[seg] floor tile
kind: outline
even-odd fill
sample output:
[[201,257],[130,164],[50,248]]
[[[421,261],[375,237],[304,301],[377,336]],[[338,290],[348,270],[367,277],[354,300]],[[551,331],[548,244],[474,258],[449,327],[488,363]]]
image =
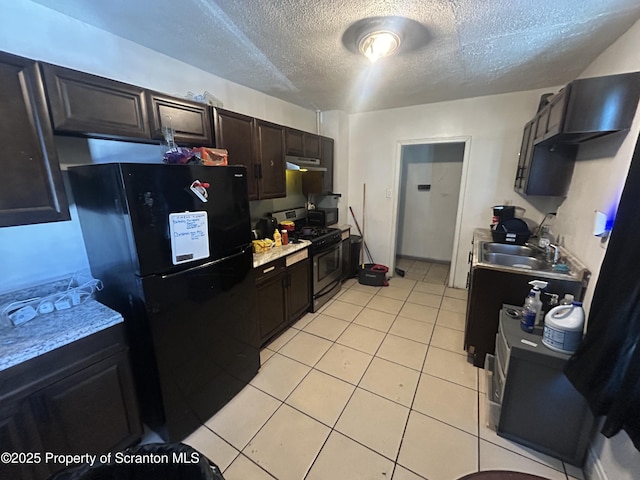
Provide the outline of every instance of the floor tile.
[[509,470],[537,475],[550,480],[566,480],[565,473],[551,468],[547,466],[524,457],[518,454],[488,442],[484,440],[480,440],[480,470]]
[[352,384],[343,381],[314,369],[310,372],[286,400],[286,403],[309,415],[313,418],[331,427],[334,425],[347,403],[355,388]]
[[396,317],[396,315],[365,307],[354,320],[353,323],[384,332],[387,332],[393,323]]
[[266,345],[266,348],[277,352],[278,350],[292,338],[299,333],[299,330],[290,328],[284,331],[276,338]]
[[346,291],[341,295],[339,299],[344,302],[350,303],[361,306],[364,306],[373,298],[374,294],[372,293],[365,292],[351,289]]
[[205,426],[202,426],[181,442],[188,445],[204,455],[218,466],[221,471],[225,470],[239,454],[238,450],[234,448],[218,436]]
[[423,261],[418,260],[413,263],[409,269],[410,272],[421,273],[419,272],[426,273],[431,269],[433,263],[429,262]]
[[385,333],[355,324],[351,324],[341,335],[336,341],[338,343],[372,355],[376,352],[382,341],[385,336]]
[[425,277],[424,273],[418,273],[407,270],[405,273],[404,279],[416,281],[423,281]]
[[407,302],[437,308],[439,308],[443,297],[439,295],[434,295],[434,294],[417,291],[413,290],[407,299]]
[[260,352],[260,364],[261,366],[265,364],[271,356],[275,353],[274,351],[269,349],[270,348],[263,348]]
[[281,406],[252,440],[244,449],[243,453],[279,480],[300,480],[305,476],[329,434],[330,428],[285,404]]
[[387,298],[391,298],[403,301],[405,301],[409,295],[411,291],[409,289],[392,286],[387,286],[389,287],[382,288],[378,294],[379,295]]
[[423,372],[437,377],[442,379],[451,381],[460,385],[473,389],[477,389],[478,381],[478,369],[468,362],[466,356],[434,347],[430,347],[427,356],[424,366]]
[[413,290],[416,292],[421,292],[433,294],[442,296],[444,293],[446,288],[445,285],[442,285],[424,282],[417,282]]
[[207,422],[206,426],[239,450],[242,450],[268,419],[278,408],[282,403],[278,400],[249,385],[242,390],[226,405]]
[[348,289],[358,284],[358,282],[356,278],[349,278],[343,282],[341,288],[344,289]]
[[462,300],[454,298],[447,297],[443,297],[440,309],[457,313],[464,314],[466,313],[466,308],[467,304],[466,300]]
[[358,314],[362,310],[361,306],[337,300],[321,313],[343,320],[351,322]]
[[398,316],[391,327],[389,331],[391,334],[402,337],[422,343],[429,344],[431,339],[434,326],[433,324],[412,319]]
[[415,411],[411,411],[398,458],[399,464],[420,475],[431,480],[452,480],[477,471],[478,460],[477,437],[445,424]]
[[418,371],[397,364],[375,356],[359,384],[359,387],[401,404],[407,407],[411,406],[420,375]]
[[433,346],[458,353],[463,354],[465,353],[464,348],[464,332],[459,330],[449,328],[436,325],[434,329],[430,344]]
[[334,344],[327,352],[321,360],[316,364],[315,369],[322,371],[355,385],[359,382],[372,359],[372,355],[338,344]]
[[450,328],[458,330],[464,332],[465,328],[465,313],[458,313],[441,309],[437,315],[437,321],[435,322],[438,326]]
[[394,314],[398,314],[402,307],[404,302],[396,299],[383,297],[377,294],[367,305],[368,308],[379,310],[387,313]]
[[266,472],[245,456],[240,454],[223,474],[225,480],[274,480],[274,477]]
[[467,301],[467,293],[468,293],[466,289],[462,289],[446,287],[444,294],[445,297],[449,297]]
[[376,395],[357,388],[337,423],[335,429],[347,436],[363,444],[390,459],[395,459],[399,448],[409,409]]
[[437,284],[446,285],[448,278],[448,272],[429,271],[424,277],[423,281]]
[[318,314],[316,313],[307,313],[304,315],[291,326],[296,329],[300,330],[304,329],[309,323],[315,319]]
[[310,367],[301,363],[276,353],[260,370],[249,384],[283,401],[289,395],[302,379],[309,371]]
[[413,409],[476,436],[478,435],[478,392],[433,376],[422,374],[416,393]]
[[305,480],[325,480],[329,479],[342,480],[388,480],[393,470],[393,462],[356,442],[333,430]]
[[438,315],[438,309],[436,308],[410,303],[405,303],[403,307],[400,311],[398,315],[404,317],[425,322],[435,323]]
[[404,338],[392,335],[387,335],[382,343],[376,355],[377,356],[419,371],[423,365],[428,346],[425,344]]
[[339,337],[350,324],[349,322],[342,320],[324,314],[320,314],[302,329],[303,331],[322,337],[329,340],[334,341]]
[[389,286],[391,287],[398,288],[406,290],[412,290],[416,284],[416,281],[405,277],[395,276],[389,280]]
[[399,465],[396,465],[392,479],[393,480],[425,480],[424,478],[414,473]]
[[332,345],[330,341],[312,334],[302,331],[280,349],[279,353],[310,366],[314,366]]
[[377,294],[380,290],[383,287],[377,287],[368,285],[364,285],[359,283],[355,283],[351,288],[352,290],[359,291],[367,293]]

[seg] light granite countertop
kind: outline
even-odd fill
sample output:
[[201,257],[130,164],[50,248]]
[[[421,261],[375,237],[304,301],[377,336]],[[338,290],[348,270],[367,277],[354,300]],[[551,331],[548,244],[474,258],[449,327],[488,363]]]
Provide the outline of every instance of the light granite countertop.
[[290,243],[286,245],[271,248],[269,251],[262,253],[253,253],[253,264],[254,268],[258,267],[278,259],[309,247],[312,242],[305,240],[300,240],[299,243]]
[[[107,307],[95,300],[89,299],[83,303],[64,310],[56,310],[50,313],[40,314],[31,320],[17,326],[4,326],[0,328],[0,371],[31,359],[122,322],[123,318],[119,313]],[[0,296],[0,302],[4,303],[14,300],[21,300],[41,296],[46,296],[62,284],[57,282],[5,294]]]
[[[337,223],[339,224],[330,225],[329,228],[335,228],[339,229],[343,232],[354,228],[349,224],[341,224]],[[355,232],[351,232],[352,235]]]

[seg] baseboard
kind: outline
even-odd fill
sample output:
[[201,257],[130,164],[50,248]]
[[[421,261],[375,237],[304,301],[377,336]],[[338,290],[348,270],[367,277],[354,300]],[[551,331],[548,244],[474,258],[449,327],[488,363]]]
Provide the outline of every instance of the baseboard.
[[586,479],[587,480],[608,480],[608,478],[600,460],[593,448],[594,447],[590,444],[587,451],[587,455],[583,469]]

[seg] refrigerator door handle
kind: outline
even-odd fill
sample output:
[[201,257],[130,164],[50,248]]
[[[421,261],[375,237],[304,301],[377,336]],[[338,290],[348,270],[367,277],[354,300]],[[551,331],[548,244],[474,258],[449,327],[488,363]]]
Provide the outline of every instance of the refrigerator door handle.
[[165,279],[174,277],[180,275],[184,274],[185,272],[189,272],[207,268],[214,265],[224,262],[237,257],[241,256],[245,254],[247,250],[252,249],[252,245],[248,245],[241,251],[235,254],[231,255],[203,264],[184,270],[177,272],[166,274],[161,276],[160,278]]

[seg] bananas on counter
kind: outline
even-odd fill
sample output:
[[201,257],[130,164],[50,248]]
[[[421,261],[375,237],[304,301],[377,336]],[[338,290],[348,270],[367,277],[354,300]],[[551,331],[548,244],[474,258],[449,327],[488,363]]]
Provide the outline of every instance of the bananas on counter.
[[275,244],[273,240],[266,238],[268,239],[258,240],[253,240],[252,242],[253,248],[253,252],[256,253],[262,253],[267,251],[274,247]]

